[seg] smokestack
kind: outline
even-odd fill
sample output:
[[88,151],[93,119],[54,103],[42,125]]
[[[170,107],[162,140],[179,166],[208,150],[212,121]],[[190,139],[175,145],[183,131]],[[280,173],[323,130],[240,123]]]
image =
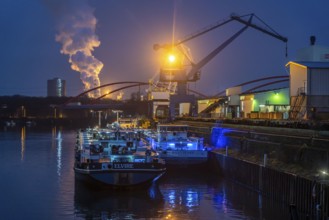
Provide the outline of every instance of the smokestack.
[[[99,48],[100,42],[95,32],[97,21],[93,13],[94,11],[87,3],[87,1],[81,0],[67,0],[62,2],[62,7],[60,7],[60,20],[58,26],[58,33],[55,39],[62,44],[61,53],[69,56],[69,61],[72,69],[80,73],[80,78],[84,86],[84,91],[100,86],[99,75],[103,67],[103,63],[94,57],[92,53],[97,46]],[[97,90],[87,96],[94,97],[100,96],[100,90]]]
[[314,36],[310,36],[310,44],[311,46],[315,45],[316,37]]

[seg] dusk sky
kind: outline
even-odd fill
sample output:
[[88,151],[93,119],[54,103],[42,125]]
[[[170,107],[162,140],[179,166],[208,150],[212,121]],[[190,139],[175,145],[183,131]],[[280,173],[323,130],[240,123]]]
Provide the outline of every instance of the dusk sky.
[[[95,79],[88,74],[99,74],[99,84],[131,80],[147,82],[159,72],[160,64],[159,60],[160,52],[153,50],[153,43],[170,43],[172,39],[179,40],[205,27],[226,19],[233,13],[240,15],[254,13],[281,35],[288,38],[288,57],[285,56],[285,43],[254,29],[250,28],[229,45],[202,69],[201,78],[198,82],[190,84],[190,88],[208,95],[213,95],[229,87],[251,80],[269,76],[289,75],[284,65],[295,58],[297,50],[309,46],[310,35],[316,36],[316,44],[329,47],[329,0],[308,1],[304,0],[250,0],[96,0],[92,1],[44,0],[2,0],[0,10],[1,73],[0,96],[8,95],[47,96],[47,80],[57,77],[66,80],[68,96],[76,96],[85,89],[79,72],[71,69],[71,65],[77,65],[75,69],[84,68],[84,76],[86,82]],[[232,22],[226,26],[219,28],[186,43],[196,63],[244,26],[240,23]],[[72,39],[81,41],[75,44],[76,49],[66,43]],[[90,62],[90,66],[78,66],[83,58]],[[76,33],[71,33],[70,24],[75,28]],[[83,26],[83,30],[76,29]],[[72,19],[73,14],[77,19]]]

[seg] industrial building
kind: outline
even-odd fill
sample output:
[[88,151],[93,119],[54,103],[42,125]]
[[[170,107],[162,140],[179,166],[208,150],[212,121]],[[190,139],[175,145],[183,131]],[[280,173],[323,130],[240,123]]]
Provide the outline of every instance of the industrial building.
[[297,60],[289,62],[285,65],[289,68],[290,76],[290,107],[291,105],[290,119],[328,119],[329,117],[329,48],[317,45],[315,45],[315,37],[310,37],[311,45],[298,51],[297,56]]
[[289,98],[289,88],[282,88],[280,89],[274,89],[254,92],[252,93],[244,93],[240,95],[240,103],[241,111],[240,113],[242,118],[267,119],[288,119],[290,107]]
[[241,85],[236,87],[226,89],[226,94],[224,97],[220,98],[215,101],[212,99],[206,100],[206,99],[198,101],[198,107],[202,110],[198,112],[203,112],[208,109],[209,115],[202,115],[206,117],[217,118],[226,118],[230,119],[235,118],[263,119],[288,119],[290,110],[290,103],[289,88],[281,88],[250,92],[241,92]]
[[301,49],[297,51],[296,60],[288,62],[286,66],[289,72],[289,88],[282,88],[259,91],[242,92],[241,86],[238,86],[226,89],[226,94],[225,98],[221,98],[216,101],[206,100],[197,101],[201,109],[200,113],[207,111],[209,116],[213,118],[239,118],[262,119],[275,119],[310,120],[316,119],[320,120],[329,119],[329,47],[315,45],[315,36],[310,37],[310,46]]
[[47,97],[65,97],[66,95],[66,81],[62,79],[58,78],[54,78],[54,79],[47,80]]

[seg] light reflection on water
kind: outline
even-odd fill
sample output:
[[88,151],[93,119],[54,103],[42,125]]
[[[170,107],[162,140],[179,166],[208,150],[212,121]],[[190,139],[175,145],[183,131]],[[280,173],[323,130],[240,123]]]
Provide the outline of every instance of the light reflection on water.
[[21,161],[25,160],[24,159],[25,145],[26,128],[24,127],[23,127],[21,129]]
[[75,181],[75,192],[74,199],[76,212],[76,216],[84,219],[146,219],[150,218],[157,219],[164,217],[161,211],[163,209],[164,201],[161,193],[157,184],[153,184],[149,189],[140,189],[132,191],[131,190],[125,191],[115,191],[111,189],[97,189],[89,187],[78,181]]
[[0,181],[0,188],[2,192],[0,199],[0,219],[144,219],[263,219],[271,220],[284,218],[278,214],[282,209],[272,209],[267,201],[256,193],[226,181],[213,174],[195,172],[191,173],[167,173],[158,182],[148,189],[125,192],[99,189],[93,189],[75,181],[73,168],[74,160],[74,149],[76,141],[76,131],[70,131],[54,128],[47,130],[36,131],[31,128],[21,128],[14,130],[0,131],[0,159],[3,163],[0,172],[1,179],[7,181]]
[[[216,175],[209,173],[191,172],[193,173],[175,173],[167,174],[159,183],[159,187],[165,201],[165,205],[164,210],[166,218],[171,219],[245,219],[245,217],[231,207],[227,207],[227,202],[225,196],[225,183],[223,179],[214,177]],[[236,215],[234,218],[232,214]]]
[[59,177],[61,175],[62,159],[62,142],[61,131],[59,130],[56,138],[57,146],[56,144],[57,148],[57,173]]

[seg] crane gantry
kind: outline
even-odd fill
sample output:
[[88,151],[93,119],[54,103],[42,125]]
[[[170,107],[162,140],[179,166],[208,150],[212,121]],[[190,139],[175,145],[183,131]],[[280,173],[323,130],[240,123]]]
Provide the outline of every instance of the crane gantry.
[[[167,52],[168,58],[160,70],[160,81],[165,82],[177,82],[177,92],[176,96],[179,96],[170,101],[171,115],[177,102],[184,100],[184,96],[187,97],[187,83],[199,81],[201,68],[203,67],[225,48],[244,32],[249,28],[249,27],[262,32],[283,42],[286,43],[286,57],[287,55],[287,45],[288,39],[285,37],[279,34],[254,14],[250,14],[239,16],[232,14],[229,19],[222,22],[218,22],[205,28],[178,41],[171,44],[154,44],[152,49],[157,50],[162,49]],[[196,63],[191,60],[191,56],[184,50],[180,49],[183,44],[202,35],[233,21],[239,22],[244,25],[242,28],[202,59]],[[182,61],[177,61],[171,53],[179,51],[181,59],[187,59],[191,66],[189,70],[187,70],[186,65],[182,65]],[[252,22],[254,17],[264,24],[266,28],[257,25]],[[188,100],[192,100],[189,96]]]

